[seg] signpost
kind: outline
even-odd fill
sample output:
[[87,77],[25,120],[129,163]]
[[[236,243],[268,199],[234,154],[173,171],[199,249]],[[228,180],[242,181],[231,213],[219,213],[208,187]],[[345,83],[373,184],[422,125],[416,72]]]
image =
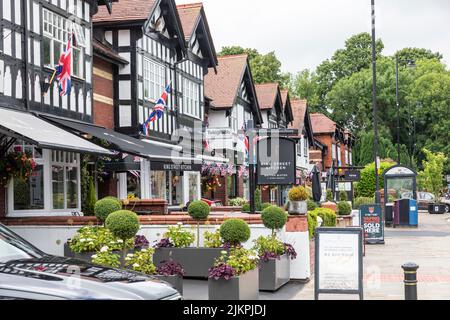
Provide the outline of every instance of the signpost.
[[377,204],[378,205],[364,205],[360,207],[360,222],[364,232],[365,243],[370,244],[385,244],[384,233],[384,225],[381,205]]
[[360,171],[357,171],[353,170],[351,171],[346,171],[345,174],[345,180],[350,181],[352,181],[357,182],[361,180],[361,176]]
[[319,294],[358,294],[360,299],[363,300],[363,232],[362,228],[317,228],[315,239],[315,300],[319,300]]

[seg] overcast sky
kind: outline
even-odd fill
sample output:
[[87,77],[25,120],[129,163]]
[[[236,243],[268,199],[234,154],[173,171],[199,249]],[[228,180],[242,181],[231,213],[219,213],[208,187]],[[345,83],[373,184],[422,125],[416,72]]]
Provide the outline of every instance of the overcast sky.
[[[223,46],[236,45],[258,49],[262,54],[274,50],[283,65],[283,70],[295,73],[305,68],[313,68],[332,55],[336,49],[343,47],[346,39],[354,34],[371,31],[370,8],[370,0],[203,0],[210,27],[217,51]],[[403,47],[421,47],[441,52],[444,56],[444,63],[450,65],[450,0],[376,0],[377,38],[382,38],[385,45],[384,55],[388,55]],[[177,4],[195,2],[200,0],[176,0]]]

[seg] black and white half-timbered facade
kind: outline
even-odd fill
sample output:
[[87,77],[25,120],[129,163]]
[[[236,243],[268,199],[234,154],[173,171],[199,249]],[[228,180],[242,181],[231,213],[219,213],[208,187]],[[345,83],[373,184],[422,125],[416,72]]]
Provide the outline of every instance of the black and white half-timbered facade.
[[[129,64],[120,68],[118,79],[114,84],[114,89],[118,94],[115,103],[115,122],[116,130],[131,136],[138,137],[144,142],[172,150],[173,160],[164,162],[141,159],[139,173],[120,173],[118,197],[125,198],[130,194],[146,199],[165,199],[173,206],[185,205],[189,201],[201,199],[200,174],[202,159],[202,125],[204,118],[204,77],[210,68],[216,68],[217,58],[202,4],[177,6],[173,0],[121,0],[113,5],[113,12],[111,16],[102,8],[94,18],[94,27],[96,36],[103,37]],[[144,135],[142,125],[148,118],[154,106],[168,85],[171,89],[163,116],[150,124],[148,134]]]
[[[25,180],[15,178],[10,180],[6,188],[0,187],[0,215],[13,216],[70,215],[81,212],[80,181],[80,153],[110,154],[110,152],[72,134],[45,120],[45,116],[53,116],[85,122],[92,122],[92,17],[97,11],[99,5],[107,5],[110,11],[110,0],[2,0],[0,6],[0,150],[1,158],[11,152],[25,152],[32,157],[37,165],[31,177]],[[49,82],[61,55],[64,51],[71,32],[76,40],[72,44],[72,82],[70,95],[60,96],[56,80],[49,86]]]

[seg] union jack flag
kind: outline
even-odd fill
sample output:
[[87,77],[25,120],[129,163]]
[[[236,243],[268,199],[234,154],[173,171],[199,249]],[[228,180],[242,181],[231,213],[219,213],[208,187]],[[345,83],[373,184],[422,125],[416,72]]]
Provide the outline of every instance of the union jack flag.
[[69,95],[71,88],[71,72],[72,50],[71,46],[72,40],[72,33],[70,33],[68,37],[68,41],[64,52],[61,54],[58,65],[56,68],[56,78],[59,83],[59,88],[60,96]]
[[149,117],[144,123],[142,127],[143,127],[143,131],[144,135],[148,136],[149,132],[149,127],[150,123],[154,122],[157,120],[161,119],[163,115],[166,108],[167,104],[168,97],[171,92],[171,84],[169,84],[165,89],[161,96],[157,101]]

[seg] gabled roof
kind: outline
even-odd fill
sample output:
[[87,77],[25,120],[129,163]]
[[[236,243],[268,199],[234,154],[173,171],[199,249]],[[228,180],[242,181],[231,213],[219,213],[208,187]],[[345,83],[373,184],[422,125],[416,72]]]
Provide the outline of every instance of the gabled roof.
[[329,133],[335,133],[337,126],[335,122],[323,114],[319,113],[313,113],[315,114],[311,114],[311,120],[313,131],[314,134]]
[[236,55],[218,56],[218,62],[217,73],[209,72],[204,79],[204,95],[208,97],[212,100],[211,106],[215,109],[221,109],[225,110],[230,109],[235,105],[239,92],[241,84],[247,77],[251,85],[251,90],[254,96],[256,107],[255,112],[258,118],[260,124],[262,120],[255,88],[248,60],[248,56],[245,53],[240,55]]
[[103,6],[99,7],[97,14],[94,15],[93,20],[94,23],[103,22],[130,21],[147,20],[153,10],[155,3],[159,1],[156,0],[119,0],[118,2],[114,2],[112,6],[113,9],[112,14],[109,13],[107,7]]
[[279,96],[279,85],[276,83],[269,83],[265,84],[259,84],[255,86],[258,98],[259,105],[261,110],[268,110],[272,109],[275,105],[276,104],[276,100]]
[[94,37],[93,38],[93,45],[94,55],[95,55],[102,58],[107,60],[117,65],[125,65],[129,64],[129,62],[123,58],[109,45],[105,43],[103,43]]
[[309,142],[312,146],[313,140],[313,132],[310,114],[308,111],[307,100],[291,100],[291,103],[293,115],[294,118],[293,123],[289,128],[298,129],[300,135],[305,129],[309,139]]
[[179,5],[177,7],[178,12],[185,37],[187,44],[191,40],[199,28],[203,28],[206,38],[202,39],[199,39],[201,43],[205,48],[210,57],[210,61],[209,68],[214,68],[217,66],[218,62],[217,56],[215,48],[204,9],[203,3],[195,3]]
[[294,117],[291,100],[290,97],[289,90],[283,89],[285,90],[281,90],[281,97],[283,105],[283,109],[285,113],[287,122],[290,123],[291,123],[294,121]]

